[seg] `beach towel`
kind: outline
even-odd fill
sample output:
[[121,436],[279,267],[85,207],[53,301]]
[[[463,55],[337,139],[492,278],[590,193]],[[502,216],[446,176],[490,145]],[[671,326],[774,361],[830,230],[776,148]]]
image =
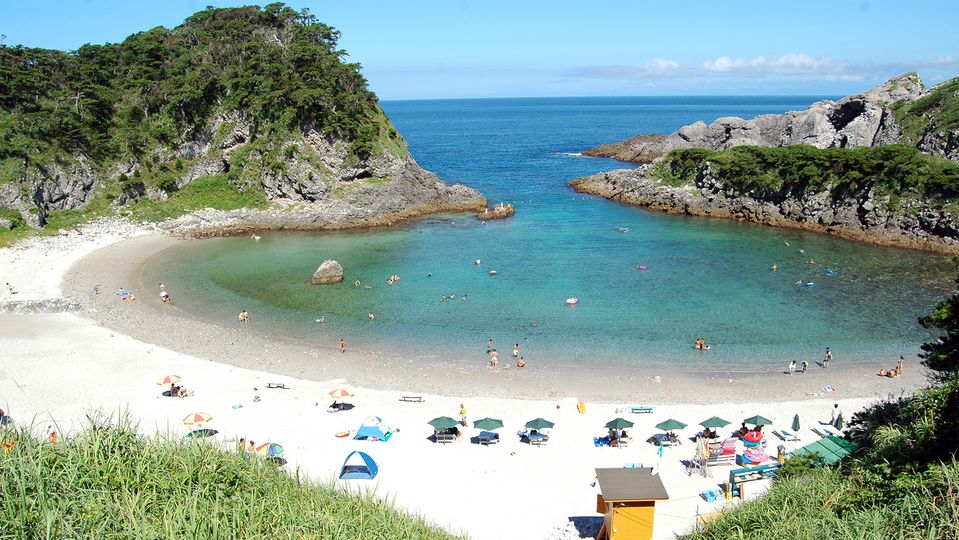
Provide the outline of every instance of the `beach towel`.
[[607,446],[611,443],[609,437],[603,437],[594,437],[594,446],[599,447],[603,446]]

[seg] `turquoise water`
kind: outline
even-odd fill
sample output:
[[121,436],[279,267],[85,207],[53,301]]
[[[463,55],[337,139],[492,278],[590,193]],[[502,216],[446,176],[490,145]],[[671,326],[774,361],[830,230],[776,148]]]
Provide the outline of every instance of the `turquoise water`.
[[[358,232],[264,234],[262,239],[228,238],[192,242],[148,264],[142,286],[165,281],[180,308],[233,325],[239,309],[248,309],[256,326],[333,347],[341,336],[353,347],[394,352],[425,360],[484,362],[486,339],[493,338],[504,359],[517,341],[528,361],[555,364],[630,365],[670,363],[696,370],[706,366],[782,366],[789,358],[816,360],[829,345],[838,359],[859,361],[914,352],[929,335],[915,321],[951,288],[952,265],[947,258],[903,250],[872,247],[813,234],[712,219],[665,216],[577,194],[564,185],[568,180],[624,164],[573,155],[580,149],[640,132],[669,131],[694,120],[729,115],[746,116],[802,108],[818,98],[593,98],[388,102],[383,105],[421,164],[449,181],[461,181],[481,190],[494,201],[507,200],[518,206],[515,218],[486,224],[466,215],[440,216],[401,227]],[[321,260],[336,258],[345,268],[345,283],[313,287],[306,282]],[[695,353],[691,343],[701,335],[713,346],[708,353]],[[402,277],[394,286],[385,282],[393,272]],[[796,279],[815,282],[814,287],[794,286]],[[579,297],[576,307],[566,306],[565,298]],[[372,288],[353,288],[355,278]],[[326,324],[313,322],[322,314]]]

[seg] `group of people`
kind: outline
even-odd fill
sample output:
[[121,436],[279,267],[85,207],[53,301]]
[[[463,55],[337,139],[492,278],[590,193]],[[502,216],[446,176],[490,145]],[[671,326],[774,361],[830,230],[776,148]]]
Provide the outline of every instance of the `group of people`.
[[905,363],[904,357],[900,355],[897,366],[893,368],[888,369],[882,368],[877,375],[892,378],[899,376],[902,372]]
[[[493,368],[498,367],[498,352],[494,346],[492,338],[490,338],[487,343],[487,353],[490,358],[489,362],[489,366]],[[524,357],[520,353],[520,343],[515,343],[513,347],[513,358],[518,368],[524,368],[526,364]]]
[[[797,370],[797,364],[796,360],[791,360],[788,366],[788,374],[791,375]],[[804,374],[807,372],[808,366],[808,362],[804,360],[801,362],[801,366],[799,369],[800,372]]]
[[171,383],[169,391],[170,397],[188,397],[193,395],[193,391],[181,386],[176,385],[175,383]]
[[708,350],[712,347],[708,346],[702,337],[696,339],[694,344],[695,350],[704,351]]
[[387,283],[387,284],[391,285],[399,281],[400,279],[399,275],[395,273],[388,278]]

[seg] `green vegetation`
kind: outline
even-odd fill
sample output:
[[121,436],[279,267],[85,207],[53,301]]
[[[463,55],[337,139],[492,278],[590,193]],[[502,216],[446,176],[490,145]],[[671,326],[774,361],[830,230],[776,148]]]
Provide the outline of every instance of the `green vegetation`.
[[959,351],[956,346],[959,335],[959,295],[955,295],[937,305],[932,315],[921,320],[924,325],[944,329],[948,332],[938,341],[924,345],[924,364],[936,372],[934,385],[911,396],[880,402],[855,415],[849,427],[848,437],[860,443],[860,448],[835,468],[809,468],[809,462],[793,463],[766,496],[723,513],[700,531],[687,537],[694,540],[745,539],[769,540],[838,538],[847,539],[905,539],[942,540],[959,538],[959,374]]
[[92,425],[81,434],[54,444],[37,442],[24,431],[0,433],[0,440],[13,445],[0,453],[0,538],[86,538],[109,539],[146,538],[221,538],[244,539],[281,538],[325,539],[354,538],[389,539],[442,539],[453,537],[418,518],[400,513],[389,503],[364,495],[350,495],[332,485],[317,485],[277,469],[272,463],[248,460],[241,453],[224,453],[203,442],[173,442],[139,437],[127,421],[116,425]]
[[673,150],[656,165],[655,172],[667,183],[674,185],[694,183],[708,165],[711,177],[737,193],[763,199],[778,200],[831,190],[833,198],[862,196],[873,188],[878,196],[889,195],[891,204],[896,204],[902,196],[909,195],[946,204],[959,198],[959,163],[926,155],[914,148],[900,145],[846,149],[831,148],[819,149],[805,145],[769,148],[744,146],[718,151],[703,149]]
[[[159,27],[130,36],[119,44],[85,45],[72,52],[0,45],[0,183],[17,182],[30,198],[38,183],[76,167],[100,179],[88,208],[49,212],[49,227],[60,227],[116,212],[114,203],[123,192],[129,200],[156,188],[171,194],[170,205],[140,201],[130,211],[145,220],[171,216],[199,207],[229,208],[251,201],[262,208],[262,174],[280,172],[293,157],[320,162],[295,143],[311,130],[349,142],[349,163],[356,164],[370,156],[389,152],[399,157],[407,154],[406,144],[385,115],[360,72],[360,64],[345,62],[347,53],[337,47],[340,32],[318,21],[308,10],[297,11],[276,2],[265,7],[207,8],[173,29]],[[242,123],[243,134],[229,154],[228,181],[176,191],[189,168],[203,158],[183,149],[184,143],[223,142]],[[26,234],[24,220],[18,220],[16,232],[0,232],[0,242]],[[132,163],[136,172],[129,178],[115,171],[129,170]],[[321,165],[317,174],[326,175],[328,169]],[[214,203],[213,196],[226,198]]]
[[902,131],[902,143],[914,146],[918,144],[928,130],[939,132],[959,130],[959,77],[936,86],[926,95],[912,102],[898,101],[891,106],[896,122]]
[[141,197],[123,208],[130,211],[131,218],[140,221],[158,221],[179,216],[195,210],[210,208],[221,210],[229,210],[241,208],[266,208],[267,202],[262,190],[254,187],[243,189],[239,188],[230,182],[226,173],[213,176],[195,179],[181,190],[172,192],[166,201],[158,202]]

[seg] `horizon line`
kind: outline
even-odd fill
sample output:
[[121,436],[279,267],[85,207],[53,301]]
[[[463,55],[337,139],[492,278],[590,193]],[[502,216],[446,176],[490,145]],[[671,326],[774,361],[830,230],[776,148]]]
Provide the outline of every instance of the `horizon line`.
[[490,97],[486,96],[480,97],[435,97],[413,98],[376,98],[380,102],[436,101],[498,100],[525,100],[548,99],[611,99],[634,98],[744,98],[767,97],[796,98],[840,98],[850,94],[827,94],[822,94],[675,94],[653,95],[587,95],[565,96],[500,96]]

